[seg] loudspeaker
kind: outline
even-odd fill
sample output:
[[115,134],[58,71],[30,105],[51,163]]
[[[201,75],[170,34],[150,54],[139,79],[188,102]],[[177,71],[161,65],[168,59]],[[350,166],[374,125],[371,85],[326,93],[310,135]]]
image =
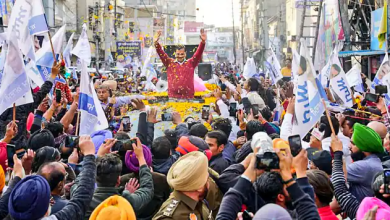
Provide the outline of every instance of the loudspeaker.
[[207,81],[211,79],[212,79],[212,68],[211,64],[205,63],[200,63],[198,66],[198,73],[199,79],[200,77],[203,81]]

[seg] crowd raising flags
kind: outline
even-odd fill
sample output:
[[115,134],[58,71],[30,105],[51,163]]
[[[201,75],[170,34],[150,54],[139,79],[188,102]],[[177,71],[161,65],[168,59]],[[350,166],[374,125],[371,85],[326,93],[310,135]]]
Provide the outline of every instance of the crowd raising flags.
[[87,34],[87,27],[85,23],[83,29],[78,42],[74,48],[73,47],[72,53],[80,59],[82,68],[81,70],[80,85],[79,108],[81,110],[80,121],[80,128],[79,135],[90,135],[94,132],[98,130],[102,130],[108,128],[108,123],[102,108],[100,101],[99,101],[95,90],[92,81],[89,76],[87,69],[91,61],[91,52]]

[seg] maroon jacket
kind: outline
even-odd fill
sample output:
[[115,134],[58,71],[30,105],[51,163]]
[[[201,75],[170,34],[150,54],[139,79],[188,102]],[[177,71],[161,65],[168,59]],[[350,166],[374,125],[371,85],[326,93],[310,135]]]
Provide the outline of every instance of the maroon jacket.
[[198,47],[194,55],[191,59],[187,60],[182,64],[180,64],[176,61],[168,56],[162,49],[161,45],[158,43],[155,44],[156,50],[162,61],[167,70],[168,88],[168,96],[172,98],[189,99],[194,98],[194,70],[198,65],[201,59],[203,52],[205,48],[205,43],[201,42]]

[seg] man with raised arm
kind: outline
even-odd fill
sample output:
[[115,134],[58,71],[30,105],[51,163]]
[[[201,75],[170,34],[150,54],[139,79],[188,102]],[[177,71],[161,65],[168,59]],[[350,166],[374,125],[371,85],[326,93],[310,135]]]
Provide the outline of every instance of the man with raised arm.
[[194,70],[198,65],[201,60],[203,52],[204,51],[207,38],[207,36],[204,30],[205,29],[201,29],[200,34],[201,41],[193,57],[187,60],[186,59],[186,54],[185,47],[182,45],[176,47],[175,56],[176,59],[170,58],[163,50],[159,43],[159,39],[161,35],[161,31],[159,31],[155,43],[156,50],[159,56],[167,70],[168,88],[168,96],[171,98],[190,99],[194,97]]

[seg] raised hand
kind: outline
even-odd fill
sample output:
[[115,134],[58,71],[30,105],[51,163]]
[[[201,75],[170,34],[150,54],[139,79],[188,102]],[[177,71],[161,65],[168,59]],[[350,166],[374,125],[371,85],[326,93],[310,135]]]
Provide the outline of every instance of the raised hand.
[[158,43],[160,39],[160,37],[162,33],[161,29],[160,31],[157,32],[157,36],[155,42],[156,43]]
[[131,193],[134,193],[139,187],[140,186],[137,179],[135,178],[131,178],[127,184],[126,182],[125,189],[127,190]]
[[79,147],[81,151],[84,156],[90,155],[94,155],[95,153],[95,147],[90,136],[80,136],[79,143]]
[[202,42],[206,42],[207,39],[207,35],[204,29],[202,28],[200,31],[200,37],[202,41]]

